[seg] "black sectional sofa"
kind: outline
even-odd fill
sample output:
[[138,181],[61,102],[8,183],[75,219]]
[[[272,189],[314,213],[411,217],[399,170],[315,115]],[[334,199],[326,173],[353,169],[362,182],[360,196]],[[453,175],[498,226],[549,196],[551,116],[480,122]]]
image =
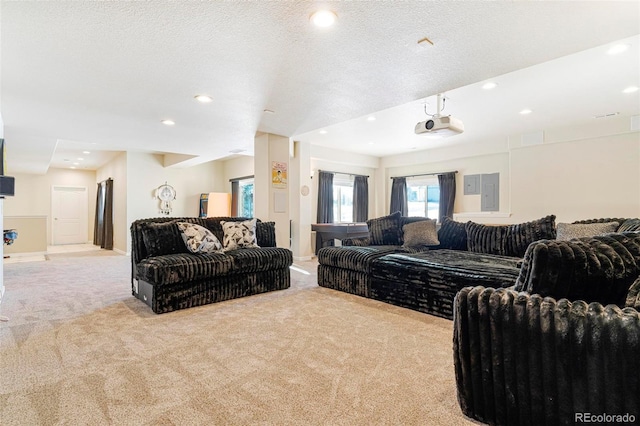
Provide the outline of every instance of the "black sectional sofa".
[[513,286],[520,273],[520,263],[529,243],[537,240],[555,238],[555,216],[551,215],[536,221],[507,226],[488,226],[472,223],[461,223],[446,218],[437,233],[438,245],[407,246],[403,240],[405,225],[427,219],[402,217],[399,212],[369,221],[370,238],[343,240],[343,247],[325,247],[318,252],[318,285],[343,291],[450,319],[453,317],[453,301],[456,293],[464,287],[471,285],[482,285],[499,288]]
[[132,270],[131,279],[133,295],[148,304],[155,313],[164,313],[172,311],[290,287],[290,266],[293,260],[291,250],[276,247],[275,226],[273,222],[257,222],[255,232],[259,248],[247,248],[215,253],[193,254],[188,251],[177,225],[178,221],[192,223],[205,227],[215,235],[219,241],[223,241],[222,221],[234,222],[245,221],[249,218],[218,217],[214,218],[164,218],[135,220],[131,226],[132,251],[131,256]]

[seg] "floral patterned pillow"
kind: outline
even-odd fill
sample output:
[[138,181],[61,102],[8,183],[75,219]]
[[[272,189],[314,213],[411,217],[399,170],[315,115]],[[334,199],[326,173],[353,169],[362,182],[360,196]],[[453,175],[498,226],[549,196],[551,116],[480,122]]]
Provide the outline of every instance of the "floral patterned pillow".
[[184,242],[188,250],[192,253],[213,253],[222,251],[222,245],[216,236],[210,231],[202,226],[195,224],[184,222],[178,222],[177,225],[181,233]]
[[220,222],[222,226],[224,234],[223,241],[224,251],[233,250],[243,248],[259,247],[257,243],[256,230],[256,225],[257,219],[253,219],[239,222],[223,221]]

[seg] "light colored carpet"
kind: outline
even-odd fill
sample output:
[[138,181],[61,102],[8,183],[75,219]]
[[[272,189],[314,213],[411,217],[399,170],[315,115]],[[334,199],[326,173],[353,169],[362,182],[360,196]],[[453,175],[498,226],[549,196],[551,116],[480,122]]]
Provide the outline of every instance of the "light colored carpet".
[[49,261],[4,265],[6,293],[0,306],[0,313],[11,320],[0,324],[0,425],[209,425],[213,424],[344,425],[395,424],[434,425],[475,424],[464,417],[457,406],[452,358],[452,325],[450,321],[316,286],[316,262],[297,263],[309,276],[293,269],[291,289],[159,315],[130,295],[130,258],[96,253],[92,256],[51,256]]

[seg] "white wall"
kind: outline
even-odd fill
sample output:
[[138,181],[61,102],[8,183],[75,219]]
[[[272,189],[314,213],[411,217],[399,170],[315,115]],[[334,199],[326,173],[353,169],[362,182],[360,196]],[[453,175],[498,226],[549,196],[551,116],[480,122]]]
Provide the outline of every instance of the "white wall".
[[219,191],[231,193],[231,188],[230,179],[235,179],[254,175],[254,156],[240,156],[235,158],[226,160],[218,160],[218,162],[222,164],[223,170],[223,179],[222,183],[225,188]]
[[176,190],[176,199],[172,203],[171,217],[198,216],[200,193],[223,192],[223,168],[219,163],[210,162],[188,168],[164,167],[163,155],[128,152],[120,155],[97,172],[98,181],[112,177],[114,181],[114,249],[130,253],[130,225],[134,220],[162,216],[159,212],[159,201],[155,197],[155,190],[166,182]]
[[[640,133],[631,129],[631,117],[615,117],[604,121],[594,121],[593,125],[550,129],[543,130],[541,144],[524,146],[521,135],[513,135],[501,141],[471,143],[466,149],[461,145],[388,157],[381,159],[381,169],[385,177],[385,186],[378,189],[378,197],[385,200],[386,210],[382,213],[387,215],[390,196],[390,176],[397,176],[458,170],[455,208],[455,219],[463,221],[470,220],[483,223],[518,223],[535,219],[554,213],[558,222],[601,217],[640,217]],[[496,173],[500,173],[500,207],[497,213],[481,213],[479,195],[463,195],[463,176],[469,174]]]
[[96,172],[88,170],[78,170],[50,168],[45,175],[23,174],[14,174],[15,180],[15,196],[6,198],[4,202],[4,216],[47,216],[47,234],[46,241],[51,245],[51,186],[69,186],[86,187],[88,196],[88,231],[89,241],[93,241],[93,227],[95,215],[96,189]]

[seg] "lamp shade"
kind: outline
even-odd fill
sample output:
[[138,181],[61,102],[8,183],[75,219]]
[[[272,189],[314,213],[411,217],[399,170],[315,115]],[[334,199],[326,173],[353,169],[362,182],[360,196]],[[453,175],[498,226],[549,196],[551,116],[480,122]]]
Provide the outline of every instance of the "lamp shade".
[[231,194],[227,193],[209,193],[208,197],[207,206],[207,217],[227,217],[231,214],[230,210],[231,204]]

